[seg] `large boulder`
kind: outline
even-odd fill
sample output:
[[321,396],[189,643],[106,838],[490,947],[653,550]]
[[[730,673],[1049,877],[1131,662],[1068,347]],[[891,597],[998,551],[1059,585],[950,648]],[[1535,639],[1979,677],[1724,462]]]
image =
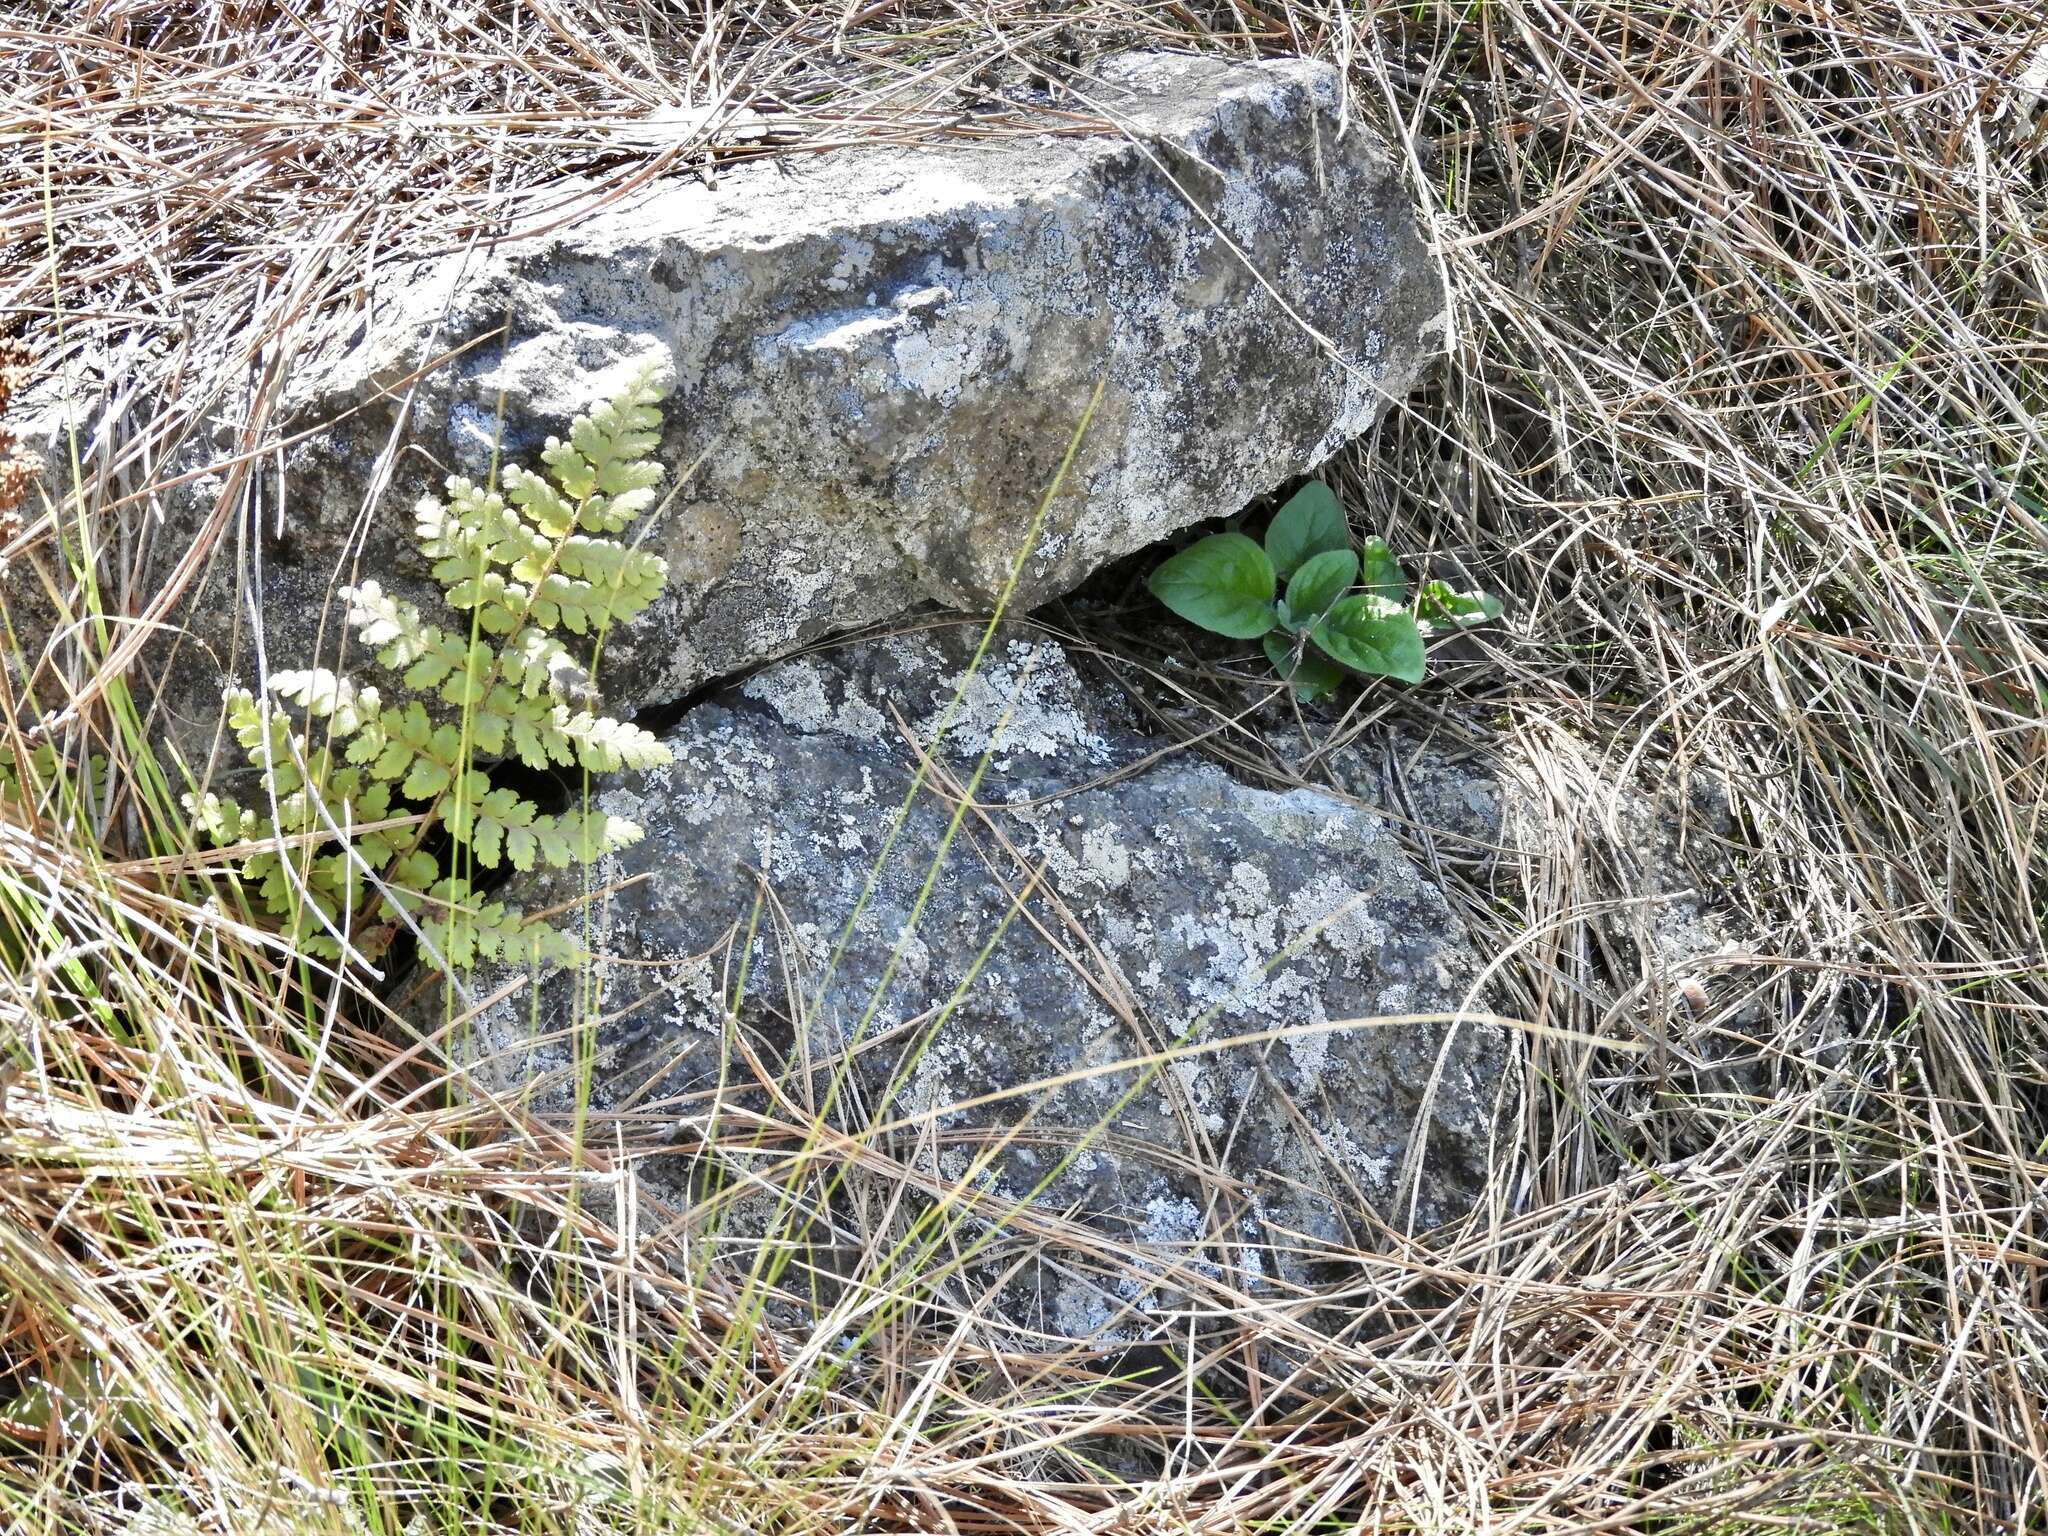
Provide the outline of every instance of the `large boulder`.
[[[643,823],[645,840],[598,868],[580,926],[597,958],[588,974],[559,973],[486,1009],[472,1023],[467,1052],[485,1086],[566,1122],[576,1111],[588,1046],[588,1111],[702,1140],[717,1097],[801,1128],[808,1115],[846,1137],[827,1158],[886,1186],[867,1207],[895,1212],[897,1240],[937,1207],[951,1213],[943,1254],[969,1254],[952,1302],[995,1323],[1067,1338],[1142,1343],[1158,1311],[1216,1281],[1286,1294],[1342,1273],[1342,1255],[1383,1248],[1386,1235],[1461,1215],[1484,1186],[1511,1051],[1497,1023],[1399,1020],[1476,1009],[1477,960],[1443,892],[1379,813],[1327,793],[1256,788],[1192,754],[1166,755],[1049,640],[1013,632],[965,679],[972,633],[958,629],[872,641],[780,663],[692,708],[668,736],[674,764],[603,791],[603,807]],[[504,895],[532,910],[577,904],[583,875],[520,876]],[[752,1177],[792,1144],[771,1136],[750,1163],[748,1124],[727,1112],[722,1141]],[[1149,1069],[1101,1070],[1172,1048],[1280,1032]],[[702,1197],[702,1163],[680,1158],[662,1205],[671,1212]],[[934,772],[897,821],[921,752]],[[983,773],[948,849],[947,830],[978,765]],[[700,1226],[670,1236],[699,1254],[714,1237]]]
[[[663,453],[678,492],[647,535],[673,571],[661,603],[608,643],[612,712],[672,701],[712,678],[926,602],[981,609],[1000,593],[1098,379],[1102,404],[1015,592],[1021,608],[1066,590],[1107,561],[1244,504],[1317,463],[1364,429],[1442,347],[1445,299],[1392,156],[1342,109],[1339,75],[1321,63],[1128,54],[1108,61],[1051,115],[1061,132],[912,147],[857,147],[727,169],[714,185],[663,179],[572,223],[384,274],[357,340],[299,366],[285,384],[283,453],[258,465],[252,548],[237,565],[233,534],[180,616],[196,641],[167,672],[183,733],[211,731],[222,664],[252,672],[242,585],[258,565],[270,666],[297,666],[338,639],[332,588],[362,575],[438,609],[411,537],[411,505],[447,471],[486,475],[495,454],[524,461],[611,382],[653,357],[676,381]],[[204,477],[174,488],[150,537],[155,582],[179,562],[221,482]],[[530,228],[554,216],[538,208],[515,214]]]

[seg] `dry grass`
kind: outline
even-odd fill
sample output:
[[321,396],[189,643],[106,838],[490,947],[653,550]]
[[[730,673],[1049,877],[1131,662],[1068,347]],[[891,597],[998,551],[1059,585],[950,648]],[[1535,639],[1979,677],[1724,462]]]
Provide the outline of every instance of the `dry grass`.
[[[2037,8],[1852,0],[1832,7],[1416,4],[1367,18],[1309,3],[1046,8],[318,4],[76,4],[0,22],[0,295],[50,369],[126,338],[112,431],[84,446],[86,518],[33,506],[4,557],[76,621],[53,636],[16,634],[1,700],[80,698],[50,795],[1,816],[0,1518],[24,1530],[428,1530],[2005,1531],[2048,1530],[2048,960],[2039,877],[2048,702],[2048,122],[2015,85],[2048,42]],[[249,449],[294,349],[347,322],[369,264],[466,240],[569,170],[608,190],[719,148],[760,152],[758,124],[717,118],[650,144],[650,106],[766,111],[785,152],[876,133],[1006,131],[1003,114],[970,115],[973,72],[1014,57],[1054,65],[1142,34],[1340,58],[1369,117],[1402,126],[1457,302],[1454,363],[1340,470],[1361,520],[1504,593],[1517,623],[1424,695],[1371,692],[1324,745],[1394,718],[1410,730],[1509,732],[1542,771],[1548,814],[1518,857],[1448,861],[1521,1015],[1574,1035],[1639,1031],[1669,1048],[1633,1059],[1541,1037],[1492,1203],[1461,1228],[1360,1258],[1304,1379],[1212,1403],[1188,1375],[1110,1391],[1074,1356],[991,1353],[886,1306],[864,1319],[873,1369],[838,1373],[820,1340],[773,1327],[776,1276],[678,1279],[602,1213],[636,1173],[624,1124],[575,1148],[512,1111],[437,1107],[431,1058],[383,1044],[368,1005],[311,1005],[262,935],[206,901],[111,664],[163,594],[137,591],[122,555],[153,461],[209,398],[245,403]],[[1638,984],[1634,872],[1615,853],[1612,785],[1695,776],[1719,786],[1733,823],[1686,828],[1752,937],[1689,994]],[[1317,772],[1274,709],[1204,741],[1277,777]],[[1212,1287],[1199,1320],[1219,1356],[1302,1324]],[[1684,1059],[1739,1023],[1760,1068],[1733,1088],[1685,1074]],[[750,1139],[869,1165],[790,1118]],[[1121,1482],[1102,1465],[1104,1435],[1149,1445],[1152,1475]],[[1093,639],[1142,668],[1147,653],[1107,625]],[[1225,677],[1183,711],[1238,702]],[[25,755],[17,706],[0,744]]]

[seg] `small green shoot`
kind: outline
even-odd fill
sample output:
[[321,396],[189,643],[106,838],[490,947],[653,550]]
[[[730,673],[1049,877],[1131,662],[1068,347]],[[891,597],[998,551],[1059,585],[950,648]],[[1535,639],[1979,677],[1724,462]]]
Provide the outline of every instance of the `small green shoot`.
[[1456,591],[1438,579],[1424,583],[1410,601],[1408,582],[1387,542],[1375,535],[1354,550],[1348,520],[1334,494],[1321,482],[1309,482],[1272,519],[1262,545],[1239,531],[1205,537],[1160,565],[1149,580],[1151,593],[1177,615],[1209,631],[1234,639],[1258,639],[1277,674],[1307,700],[1327,697],[1349,672],[1419,684],[1426,674],[1425,638],[1499,618],[1500,601],[1485,593]]

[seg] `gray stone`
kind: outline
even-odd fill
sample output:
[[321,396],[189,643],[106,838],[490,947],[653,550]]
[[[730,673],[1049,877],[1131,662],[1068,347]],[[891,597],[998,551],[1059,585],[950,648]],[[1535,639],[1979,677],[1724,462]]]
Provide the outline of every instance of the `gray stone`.
[[[986,1203],[960,1220],[955,1247],[987,1243],[956,1279],[955,1306],[999,1288],[992,1310],[1010,1325],[1059,1337],[1142,1343],[1160,1314],[1217,1281],[1286,1295],[1338,1272],[1342,1254],[1384,1247],[1384,1229],[1431,1225],[1466,1211],[1484,1183],[1509,1052],[1502,1027],[1484,1022],[1391,1024],[1323,1031],[1329,1021],[1474,1009],[1475,958],[1444,896],[1377,813],[1327,794],[1254,788],[1190,754],[1169,756],[1085,685],[1061,647],[1019,631],[998,638],[932,755],[951,783],[965,783],[987,754],[976,802],[923,897],[953,806],[936,784],[916,797],[891,841],[919,746],[931,746],[972,644],[957,628],[784,661],[691,710],[668,737],[675,763],[605,791],[601,804],[644,824],[645,840],[595,871],[588,935],[601,959],[588,979],[560,973],[482,1013],[470,1039],[476,1068],[492,1089],[566,1116],[573,1098],[570,1021],[594,1017],[594,1108],[670,1119],[687,1141],[722,1075],[729,1103],[747,1100],[748,1054],[786,1078],[786,1101],[852,1135],[907,1122],[872,1145],[910,1188],[904,1222],[963,1179]],[[1084,1074],[1172,1046],[1272,1030],[1288,1036],[1181,1059],[1163,1070]],[[533,911],[575,898],[578,878],[519,878],[505,895]],[[949,1114],[948,1105],[1066,1077],[1048,1090]],[[670,1206],[688,1203],[693,1175],[670,1174]],[[832,1097],[833,1067],[857,1044],[856,1067]],[[1016,1136],[975,1176],[974,1155],[1008,1133]],[[722,1027],[736,991],[738,1036]]]
[[[412,502],[450,470],[483,475],[497,450],[523,462],[610,382],[652,357],[676,380],[663,452],[678,492],[647,535],[673,570],[661,604],[609,641],[612,713],[673,701],[707,680],[928,601],[976,610],[994,604],[1098,378],[1106,382],[1099,412],[1015,591],[1020,610],[1068,589],[1103,564],[1203,519],[1231,514],[1360,434],[1444,344],[1445,297],[1391,155],[1341,110],[1339,75],[1321,63],[1130,54],[1107,61],[1066,110],[1128,130],[858,149],[729,169],[715,186],[663,179],[577,223],[386,274],[359,341],[294,370],[281,418],[291,446],[259,466],[262,590],[270,665],[300,665],[340,627],[321,618],[335,585],[367,574],[436,611],[440,600],[411,544]],[[250,671],[231,535],[184,616],[193,637],[173,674],[173,701],[187,732],[211,729],[222,658]],[[153,540],[155,581],[182,556],[219,483],[202,478],[173,491]]]

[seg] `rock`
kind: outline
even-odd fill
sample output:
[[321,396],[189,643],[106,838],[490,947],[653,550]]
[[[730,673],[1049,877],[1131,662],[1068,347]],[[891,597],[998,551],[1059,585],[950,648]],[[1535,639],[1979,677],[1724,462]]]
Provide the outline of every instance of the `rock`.
[[[998,640],[932,754],[949,784],[965,783],[990,753],[977,798],[926,896],[953,802],[928,786],[890,837],[916,759],[909,742],[931,745],[972,646],[969,632],[878,640],[780,663],[692,708],[668,736],[675,763],[604,792],[603,807],[643,823],[646,839],[596,871],[588,941],[601,956],[590,980],[562,973],[483,1012],[472,1029],[471,1056],[488,1086],[560,1117],[572,1111],[570,1021],[595,1018],[592,1102],[598,1112],[666,1113],[687,1140],[716,1081],[741,1100],[752,1054],[796,1106],[873,1145],[861,1179],[906,1185],[905,1224],[962,1181],[983,1203],[960,1223],[956,1246],[988,1245],[952,1282],[957,1307],[994,1288],[1007,1325],[1064,1338],[1142,1343],[1159,1315],[1213,1281],[1289,1292],[1329,1276],[1341,1254],[1384,1247],[1383,1227],[1427,1226],[1462,1214],[1482,1189],[1510,1051],[1500,1025],[1416,1023],[1324,1031],[1328,1021],[1472,1009],[1477,962],[1443,894],[1376,813],[1321,792],[1257,789],[1189,753],[1169,756],[1085,685],[1061,647],[1020,632]],[[1162,1072],[1096,1070],[1174,1046],[1272,1030],[1289,1036],[1181,1059]],[[576,876],[517,878],[505,895],[533,911],[576,897]],[[671,1210],[688,1204],[699,1168],[650,1177]],[[1062,1078],[1050,1089],[950,1113],[947,1106]],[[834,1091],[833,1070],[856,1045],[855,1067]],[[738,1037],[721,1027],[736,990]]]
[[[610,382],[652,356],[676,379],[663,453],[679,492],[647,536],[672,564],[663,602],[608,642],[611,713],[630,713],[833,632],[900,615],[925,602],[985,610],[999,595],[1098,378],[1102,404],[1015,592],[1019,611],[1071,587],[1100,566],[1200,520],[1233,513],[1359,435],[1444,344],[1445,298],[1391,155],[1341,108],[1339,75],[1321,63],[1128,54],[1108,61],[1069,109],[1130,132],[997,138],[970,145],[856,148],[736,167],[710,186],[664,179],[580,222],[386,274],[359,340],[296,370],[286,386],[282,490],[266,457],[256,512],[269,665],[305,665],[335,585],[364,575],[439,610],[410,536],[412,502],[446,472],[487,473],[495,445],[522,462]],[[231,533],[184,614],[193,638],[172,672],[172,702],[191,741],[212,731],[222,658],[251,671]],[[202,479],[170,492],[152,550],[155,583],[182,557],[220,482]]]

